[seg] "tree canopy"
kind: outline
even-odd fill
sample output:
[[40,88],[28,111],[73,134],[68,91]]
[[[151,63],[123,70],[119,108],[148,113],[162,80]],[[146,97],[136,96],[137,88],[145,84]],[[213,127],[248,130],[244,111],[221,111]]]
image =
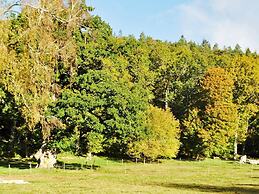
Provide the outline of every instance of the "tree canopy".
[[[11,156],[18,154],[24,157],[34,152],[44,143],[60,151],[68,151],[82,155],[89,153],[102,154],[110,156],[136,157],[154,160],[158,158],[188,157],[192,158],[213,157],[231,158],[237,154],[246,153],[257,156],[259,132],[258,126],[259,86],[259,56],[248,49],[244,52],[237,43],[235,48],[222,49],[216,44],[212,47],[206,39],[201,44],[186,41],[183,36],[176,42],[156,40],[142,33],[139,38],[132,36],[114,35],[111,27],[98,16],[91,15],[92,7],[88,7],[83,0],[58,1],[22,1],[13,2],[1,1],[0,40],[0,122],[0,155]],[[20,6],[20,11],[16,14],[14,6]]]

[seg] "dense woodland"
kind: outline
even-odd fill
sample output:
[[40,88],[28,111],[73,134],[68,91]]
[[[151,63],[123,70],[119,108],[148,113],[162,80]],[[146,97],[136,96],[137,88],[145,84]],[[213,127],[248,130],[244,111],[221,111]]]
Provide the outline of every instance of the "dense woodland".
[[196,159],[210,157],[233,158],[238,154],[245,154],[259,158],[259,55],[248,50],[242,50],[238,44],[233,48],[219,48],[217,44],[211,45],[206,39],[200,44],[186,40],[183,36],[176,42],[168,42],[154,39],[142,33],[139,38],[113,34],[112,28],[98,16],[90,15],[93,8],[86,6],[84,1],[77,0],[64,2],[59,0],[40,0],[30,4],[26,1],[20,1],[21,11],[12,13],[12,5],[4,11],[5,15],[0,21],[0,156],[11,157],[18,155],[26,158],[38,150],[43,143],[60,152],[71,152],[78,155],[90,153],[119,157],[156,159],[181,157]]

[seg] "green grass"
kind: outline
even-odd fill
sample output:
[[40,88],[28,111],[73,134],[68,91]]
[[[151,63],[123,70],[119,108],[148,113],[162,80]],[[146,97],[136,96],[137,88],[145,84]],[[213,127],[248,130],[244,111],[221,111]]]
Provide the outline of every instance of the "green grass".
[[[49,170],[41,169],[25,169],[13,168],[9,169],[7,163],[0,163],[0,179],[22,179],[31,183],[23,185],[5,184],[0,184],[0,193],[92,193],[182,193],[259,193],[259,166],[246,165],[241,165],[232,161],[211,160],[199,161],[188,161],[166,160],[159,163],[148,164],[129,162],[121,162],[121,160],[110,160],[106,158],[97,157],[94,162],[96,166],[101,166],[95,170],[91,169],[77,170],[85,166],[86,159],[82,157],[75,157],[67,154],[59,155],[59,160],[65,161],[68,170],[60,169],[53,169]],[[91,166],[91,161],[87,164]]]

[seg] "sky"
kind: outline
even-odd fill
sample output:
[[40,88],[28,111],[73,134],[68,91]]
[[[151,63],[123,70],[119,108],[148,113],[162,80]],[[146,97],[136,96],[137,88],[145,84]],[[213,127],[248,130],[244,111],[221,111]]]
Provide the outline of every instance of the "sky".
[[244,49],[249,48],[253,51],[259,52],[259,0],[87,0],[88,5],[95,7],[93,14],[101,16],[106,22],[110,24],[116,34],[121,30],[123,35],[133,35],[138,37],[141,32],[156,39],[171,41],[177,41],[182,34],[187,40],[191,40],[199,43],[204,39],[208,40],[211,44],[218,43],[221,48],[224,46],[230,46],[234,47],[237,43]]

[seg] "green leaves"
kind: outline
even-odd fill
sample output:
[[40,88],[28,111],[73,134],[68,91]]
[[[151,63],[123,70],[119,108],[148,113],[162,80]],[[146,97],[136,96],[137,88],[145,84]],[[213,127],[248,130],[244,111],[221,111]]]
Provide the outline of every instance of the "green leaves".
[[139,158],[143,157],[148,158],[152,160],[159,158],[171,158],[176,157],[180,145],[179,138],[179,134],[180,130],[179,126],[179,122],[174,118],[169,110],[165,111],[159,108],[153,107],[151,106],[147,113],[146,134],[139,141],[133,142],[129,145],[129,149],[128,153],[133,156]]
[[[61,100],[57,104],[57,110],[62,112],[62,118],[65,122],[69,121],[70,125],[77,126],[81,133],[85,134],[86,142],[90,142],[88,134],[93,133],[103,137],[104,151],[110,154],[125,154],[127,149],[127,144],[139,138],[145,129],[144,125],[145,119],[145,112],[152,95],[150,90],[152,79],[149,67],[148,53],[140,43],[134,37],[124,38],[116,38],[111,35],[109,27],[97,17],[93,17],[89,24],[92,28],[89,32],[83,33],[78,37],[78,44],[82,48],[79,53],[78,60],[78,75],[71,88],[66,90],[62,95]],[[75,106],[75,110],[70,109]]]
[[[7,140],[12,138],[11,142],[15,141],[14,133],[19,127],[21,136],[28,138],[33,132],[35,142],[40,140],[50,141],[59,148],[83,154],[87,152],[123,155],[127,154],[154,159],[158,157],[175,157],[179,147],[179,130],[181,126],[181,155],[197,158],[202,155],[224,157],[232,153],[233,144],[245,142],[251,130],[251,134],[258,135],[256,127],[258,110],[259,78],[259,56],[248,51],[243,53],[238,45],[233,49],[220,50],[216,44],[211,50],[210,42],[204,40],[201,45],[191,42],[187,42],[183,37],[176,43],[155,40],[142,34],[139,40],[132,36],[114,36],[111,27],[98,16],[90,16],[89,11],[93,9],[86,6],[84,1],[79,0],[67,3],[57,0],[51,1],[39,1],[39,7],[34,7],[29,5],[22,7],[21,13],[0,22],[0,87],[0,116],[2,125],[1,132]],[[37,134],[41,129],[43,137]],[[62,125],[57,118],[61,120],[66,126]],[[165,111],[158,108],[153,107],[163,107]]]

